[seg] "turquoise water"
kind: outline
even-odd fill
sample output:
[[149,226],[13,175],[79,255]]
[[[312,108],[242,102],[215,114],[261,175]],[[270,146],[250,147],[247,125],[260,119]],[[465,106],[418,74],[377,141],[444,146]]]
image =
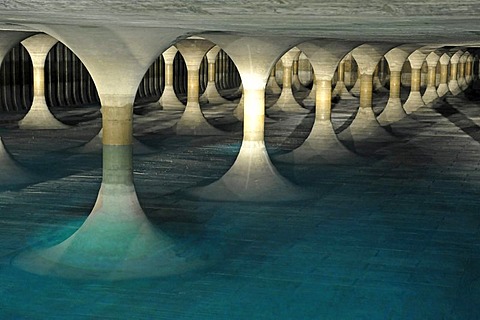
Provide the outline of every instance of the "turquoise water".
[[[32,245],[47,246],[65,239],[79,227],[93,206],[100,181],[100,155],[76,155],[63,151],[63,147],[76,145],[78,137],[91,127],[76,128],[74,132],[56,133],[58,141],[52,141],[53,132],[23,133],[15,129],[4,133],[7,146],[24,165],[43,174],[46,178],[35,185],[0,192],[0,319],[477,319],[480,299],[480,146],[475,137],[478,105],[463,97],[447,99],[448,104],[438,103],[433,110],[426,108],[391,127],[400,141],[369,152],[366,163],[355,166],[324,165],[310,166],[276,165],[282,174],[316,196],[308,201],[263,204],[205,202],[186,198],[181,191],[191,186],[207,184],[222,175],[234,161],[239,145],[239,135],[220,138],[166,138],[151,134],[137,137],[159,152],[135,157],[135,181],[142,206],[152,222],[173,239],[212,257],[208,265],[190,272],[173,276],[120,281],[76,280],[30,274],[11,266],[11,258]],[[299,143],[291,136],[267,130],[268,142],[273,154]],[[457,111],[452,119],[445,109]],[[340,103],[336,108],[349,107]]]

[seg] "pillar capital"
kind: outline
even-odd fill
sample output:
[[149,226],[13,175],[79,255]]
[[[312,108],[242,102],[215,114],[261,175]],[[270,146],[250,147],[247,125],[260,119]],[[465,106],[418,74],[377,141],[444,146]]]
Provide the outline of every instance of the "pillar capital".
[[456,51],[451,57],[450,62],[452,64],[458,64],[460,59],[460,57],[465,53],[461,50]]
[[410,63],[412,69],[421,69],[427,55],[427,54],[423,52],[420,50],[415,50],[414,52],[409,55],[408,59]]
[[440,58],[440,57],[435,51],[431,51],[433,52],[429,53],[425,59],[429,68],[432,68],[436,67],[437,64]]
[[199,68],[201,62],[205,55],[211,48],[215,46],[215,44],[205,39],[194,38],[192,39],[188,39],[182,40],[175,44],[175,45],[182,55],[188,68]]
[[380,60],[385,53],[396,45],[392,44],[378,43],[370,43],[368,44],[363,44],[355,48],[352,52],[353,57],[357,63],[359,74],[373,75],[374,72]]
[[448,65],[450,63],[450,59],[451,59],[449,55],[446,53],[442,54],[439,60],[440,64],[444,65]]
[[210,49],[207,53],[206,55],[209,63],[215,63],[216,56],[217,56],[221,49],[219,46],[216,45]]
[[173,64],[174,59],[178,51],[178,50],[175,46],[171,46],[162,53],[162,55],[164,59],[165,64]]
[[283,65],[287,67],[291,67],[294,61],[298,60],[301,50],[296,47],[293,47],[282,56],[281,58]]
[[385,58],[387,61],[389,66],[390,72],[401,72],[402,69],[405,62],[405,61],[414,49],[410,47],[404,46],[400,46],[392,49],[385,54]]
[[50,50],[58,41],[58,40],[46,34],[38,34],[30,37],[22,41],[22,44],[29,53],[32,60],[33,67],[44,67],[45,62],[47,55]]

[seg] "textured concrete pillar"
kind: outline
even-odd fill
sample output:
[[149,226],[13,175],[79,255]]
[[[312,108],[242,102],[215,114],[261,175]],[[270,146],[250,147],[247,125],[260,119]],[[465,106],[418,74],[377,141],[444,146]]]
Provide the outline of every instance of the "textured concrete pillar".
[[442,97],[449,92],[448,81],[448,66],[450,62],[450,56],[446,53],[445,53],[440,57],[439,61],[440,67],[440,82],[437,89],[437,93],[439,97]]
[[287,162],[302,163],[349,163],[358,158],[344,146],[338,139],[334,131],[331,121],[332,87],[332,79],[339,63],[344,55],[358,44],[339,41],[332,42],[324,40],[313,40],[298,45],[299,48],[307,55],[314,69],[316,81],[316,104],[315,120],[311,132],[302,145],[290,152],[276,157],[276,160]]
[[[16,185],[24,185],[38,180],[38,177],[24,169],[19,163],[15,161],[4,146],[2,138],[0,136],[0,188],[8,187]],[[2,31],[0,34],[0,63],[1,63],[10,50],[24,39],[33,35],[33,33],[26,32],[6,31]]]
[[410,92],[408,97],[403,107],[407,114],[414,112],[425,105],[420,91],[421,85],[421,69],[427,55],[427,54],[420,50],[415,50],[408,58],[411,68],[411,79]]
[[281,89],[276,80],[275,74],[276,70],[276,69],[274,66],[271,71],[270,75],[267,82],[266,89],[266,93],[269,94],[277,95],[281,94]]
[[299,56],[298,65],[298,77],[302,86],[306,87],[310,87],[313,83],[313,74],[312,67],[307,57],[302,51]]
[[360,105],[357,114],[347,130],[343,131],[341,136],[345,137],[349,134],[354,143],[357,150],[361,149],[361,145],[363,141],[368,140],[371,142],[379,142],[392,140],[392,136],[383,129],[377,120],[373,111],[372,106],[373,74],[382,56],[391,49],[392,45],[380,44],[364,44],[354,49],[352,53],[354,58],[357,62],[360,81]]
[[462,91],[460,87],[457,78],[458,80],[458,65],[460,58],[463,54],[463,51],[459,50],[458,50],[451,56],[450,61],[450,75],[448,84],[449,90],[453,96],[458,95]]
[[466,61],[465,72],[465,77],[467,84],[467,85],[471,83],[473,78],[472,75],[472,74],[473,56],[469,54]]
[[164,110],[184,110],[185,106],[178,98],[174,90],[174,74],[173,65],[174,59],[178,51],[174,45],[165,50],[162,54],[164,61],[164,72],[165,82],[164,89],[162,95],[159,100],[160,105],[162,106]]
[[229,103],[230,101],[222,97],[218,91],[215,80],[216,70],[216,58],[221,49],[220,47],[215,46],[209,50],[206,55],[208,62],[208,79],[207,86],[201,98],[202,98],[209,103],[216,104]]
[[215,128],[215,127],[208,123],[201,110],[199,102],[199,92],[200,88],[199,83],[199,71],[200,65],[205,55],[214,45],[212,42],[202,39],[193,38],[183,40],[175,44],[175,45],[182,55],[187,66],[188,77],[187,80],[187,104],[184,113],[176,125],[176,133],[179,135],[222,135],[224,132]]
[[298,75],[299,69],[299,59],[301,52],[298,48],[292,48],[291,50],[297,51],[298,49],[298,55],[295,56],[292,65],[292,88],[296,91],[305,91],[307,90],[302,84],[300,80]]
[[50,111],[47,105],[45,97],[44,85],[45,79],[44,70],[46,58],[50,50],[58,41],[49,35],[43,34],[37,34],[23,41],[22,44],[29,53],[33,64],[33,83],[34,95],[32,104],[28,112],[22,120],[20,120],[18,124],[21,129],[65,129],[69,127],[56,119]]
[[384,79],[385,78],[384,71],[384,58],[382,57],[376,67],[373,76],[373,87],[375,92],[386,92],[388,91],[384,86],[380,78]]
[[335,87],[333,90],[332,96],[334,97],[338,97],[341,99],[348,100],[355,99],[355,97],[350,93],[346,87],[344,80],[345,71],[345,60],[342,59],[339,63],[338,65],[337,74],[338,76]]
[[245,102],[244,107],[244,132],[242,145],[234,164],[222,178],[207,186],[193,189],[190,193],[198,197],[214,200],[229,201],[285,201],[303,198],[307,195],[304,192],[281,176],[270,161],[264,142],[265,96],[265,88],[270,72],[276,61],[287,49],[295,44],[293,39],[272,37],[264,38],[245,37],[215,33],[203,35],[207,38],[221,46],[226,53],[235,61],[243,82]]
[[387,125],[403,119],[406,115],[406,114],[403,108],[400,96],[401,84],[401,71],[406,59],[414,49],[409,46],[400,46],[388,51],[385,55],[385,59],[387,60],[390,71],[390,87],[389,98],[386,106],[377,119],[383,125]]
[[466,73],[466,71],[465,73],[467,59],[470,53],[466,52],[460,57],[458,67],[458,83],[462,91],[464,91],[468,86],[468,84],[465,77]]
[[51,247],[31,250],[23,253],[16,257],[13,264],[34,273],[76,278],[98,278],[102,280],[147,277],[178,273],[192,268],[199,261],[183,252],[181,257],[175,253],[175,242],[154,227],[147,219],[138,201],[133,182],[132,149],[132,116],[133,104],[138,86],[148,68],[164,49],[180,36],[180,31],[154,28],[120,27],[113,29],[92,26],[88,28],[65,25],[54,26],[36,26],[39,30],[44,30],[67,45],[79,57],[89,70],[96,85],[102,106],[103,124],[103,174],[101,187],[94,208],[82,226],[66,240]]
[[436,83],[436,74],[437,66],[440,56],[436,52],[432,51],[426,58],[427,66],[428,64],[427,83],[427,87],[422,97],[425,104],[429,104],[435,101],[439,97],[437,92]]
[[[303,105],[307,107],[311,107],[315,106],[316,96],[316,81],[315,81],[314,81],[311,89],[307,97],[302,101]],[[313,73],[313,76],[314,80],[315,80],[315,76]]]
[[293,70],[292,72],[293,61],[297,58],[300,53],[300,50],[296,48],[292,48],[291,50],[286,53],[282,56],[283,72],[283,85],[281,94],[279,98],[275,104],[267,110],[269,113],[280,112],[304,113],[308,113],[309,111],[301,106],[294,97],[292,89],[292,80]]

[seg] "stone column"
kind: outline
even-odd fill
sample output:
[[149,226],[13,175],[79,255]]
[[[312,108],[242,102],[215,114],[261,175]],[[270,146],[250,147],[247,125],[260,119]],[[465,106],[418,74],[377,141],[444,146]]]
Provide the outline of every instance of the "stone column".
[[184,113],[176,125],[176,133],[179,135],[221,135],[225,133],[209,124],[202,113],[199,102],[199,68],[204,56],[214,45],[214,44],[207,40],[196,38],[191,38],[177,42],[176,46],[184,58],[187,66],[188,77],[187,96],[187,104]]
[[468,86],[465,76],[466,73],[465,72],[466,62],[469,55],[469,54],[470,53],[466,52],[460,57],[458,67],[458,83],[460,87],[460,88],[463,92]]
[[304,113],[308,113],[309,111],[298,104],[294,97],[292,89],[292,69],[293,61],[297,58],[301,51],[295,48],[289,51],[282,56],[283,72],[283,86],[281,94],[278,100],[273,106],[268,109],[269,113],[274,112],[281,112]]
[[298,77],[300,82],[303,87],[308,87],[313,84],[313,73],[311,64],[306,55],[302,52],[301,52],[299,56],[298,69]]
[[302,101],[302,102],[305,107],[311,107],[315,106],[316,96],[316,87],[315,74],[313,74],[314,81],[311,89],[308,96]]
[[337,97],[341,99],[348,100],[355,99],[355,97],[351,95],[349,91],[347,89],[344,80],[344,78],[345,60],[343,59],[339,62],[337,71],[338,77],[335,87],[333,90],[332,96]]
[[38,26],[64,43],[79,57],[89,70],[96,85],[102,106],[103,140],[103,169],[102,182],[95,206],[83,225],[72,235],[61,243],[47,248],[33,249],[19,255],[14,259],[13,264],[29,272],[71,278],[95,278],[105,280],[149,277],[179,273],[190,269],[200,261],[185,251],[179,257],[175,251],[175,242],[153,226],[146,217],[138,201],[133,181],[132,150],[132,132],[133,104],[139,83],[149,66],[167,46],[180,36],[182,31],[155,28],[127,27],[118,26],[114,29],[99,27],[84,28],[80,26],[62,25]]
[[405,111],[402,106],[400,95],[401,85],[401,71],[407,58],[413,50],[410,46],[401,46],[394,48],[385,54],[385,58],[388,63],[390,71],[390,87],[389,98],[386,106],[377,119],[383,125],[387,125],[403,119],[406,115]]
[[446,53],[444,53],[440,58],[439,60],[440,64],[440,81],[439,85],[437,89],[437,93],[439,97],[442,97],[449,92],[449,87],[447,83],[448,79],[448,66],[450,62],[450,56]]
[[357,114],[347,130],[345,130],[340,134],[343,136],[350,134],[350,137],[353,141],[357,150],[361,149],[363,142],[367,140],[374,142],[388,141],[392,140],[392,136],[382,128],[376,118],[372,108],[373,74],[381,58],[387,51],[391,49],[391,45],[381,44],[364,44],[354,49],[352,55],[357,62],[360,81],[360,105]]
[[448,84],[449,90],[455,97],[457,95],[462,92],[458,82],[458,65],[460,58],[463,54],[463,51],[459,50],[452,55],[450,59],[450,76]]
[[465,72],[465,78],[468,86],[472,81],[473,79],[472,74],[473,56],[469,54],[466,61]]
[[421,83],[421,69],[427,55],[420,50],[415,50],[408,58],[411,68],[411,83],[409,96],[403,106],[403,107],[407,114],[414,112],[425,105],[420,91]]
[[202,99],[210,103],[216,104],[229,103],[230,101],[222,97],[218,91],[215,80],[216,72],[216,58],[218,53],[221,49],[217,46],[215,46],[207,52],[208,68],[208,79],[207,86],[204,93],[200,99]]
[[178,51],[174,45],[165,50],[162,54],[164,60],[164,64],[165,82],[164,89],[162,95],[159,100],[160,105],[162,106],[164,110],[184,110],[185,106],[178,98],[174,90],[174,74],[173,65],[174,59]]
[[69,127],[55,118],[48,108],[45,97],[45,79],[44,70],[46,58],[50,50],[58,41],[49,35],[43,34],[38,34],[22,41],[22,44],[30,54],[33,66],[33,83],[34,95],[32,104],[29,111],[22,120],[20,120],[18,124],[21,129],[65,129]]
[[427,79],[427,87],[425,92],[422,98],[425,104],[429,104],[436,100],[439,97],[437,92],[436,83],[436,72],[437,66],[440,56],[433,51],[425,58],[428,66]]
[[231,201],[285,201],[303,198],[307,196],[305,192],[289,182],[279,174],[271,162],[264,143],[265,96],[265,88],[270,72],[276,61],[291,45],[293,41],[285,37],[244,37],[225,34],[214,33],[203,35],[220,46],[234,59],[241,76],[244,89],[244,132],[242,145],[234,164],[224,176],[208,186],[192,189],[190,193],[198,197],[212,200]]
[[332,42],[325,40],[313,40],[297,45],[309,58],[315,72],[316,84],[316,103],[315,122],[309,135],[302,145],[288,153],[275,157],[275,159],[283,162],[306,163],[348,163],[357,159],[356,155],[349,151],[338,139],[334,131],[331,121],[332,87],[332,79],[339,62],[345,54],[357,44],[339,41]]
[[298,48],[292,48],[291,50],[297,51],[298,49],[298,54],[294,59],[292,65],[292,88],[296,91],[303,91],[307,90],[302,84],[300,81],[298,74],[299,70],[299,59],[301,52]]

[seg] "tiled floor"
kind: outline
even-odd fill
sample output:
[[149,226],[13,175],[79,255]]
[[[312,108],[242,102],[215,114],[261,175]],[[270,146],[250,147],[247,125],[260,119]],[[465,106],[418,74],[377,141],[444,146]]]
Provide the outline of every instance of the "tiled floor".
[[[469,93],[439,101],[431,108],[423,108],[410,117],[390,126],[398,140],[379,149],[361,150],[367,154],[364,164],[353,166],[337,165],[297,166],[277,163],[277,168],[286,177],[316,195],[308,201],[285,203],[229,203],[203,202],[185,197],[181,191],[191,186],[208,184],[221,176],[234,161],[241,139],[240,127],[229,114],[234,106],[212,106],[204,110],[212,123],[232,132],[224,137],[176,137],[167,129],[181,115],[173,113],[141,111],[135,118],[136,138],[157,151],[151,154],[135,156],[135,179],[139,198],[146,213],[155,225],[173,238],[210,257],[210,266],[189,273],[162,278],[121,281],[74,280],[28,274],[11,266],[9,261],[19,252],[32,245],[47,245],[65,238],[79,227],[91,209],[100,183],[101,161],[99,154],[74,154],[66,150],[89,140],[100,126],[99,119],[83,122],[69,130],[24,132],[7,126],[1,133],[12,154],[25,166],[43,175],[44,179],[34,185],[0,192],[0,319],[468,319],[479,319],[480,284],[480,113],[478,95]],[[272,155],[299,145],[311,126],[314,116],[310,115],[285,118],[273,117],[267,120],[267,144]],[[338,130],[355,110],[358,100],[340,102],[334,107],[333,122]],[[56,115],[74,120],[80,116],[59,109]],[[375,102],[380,109],[387,99],[378,95]]]

